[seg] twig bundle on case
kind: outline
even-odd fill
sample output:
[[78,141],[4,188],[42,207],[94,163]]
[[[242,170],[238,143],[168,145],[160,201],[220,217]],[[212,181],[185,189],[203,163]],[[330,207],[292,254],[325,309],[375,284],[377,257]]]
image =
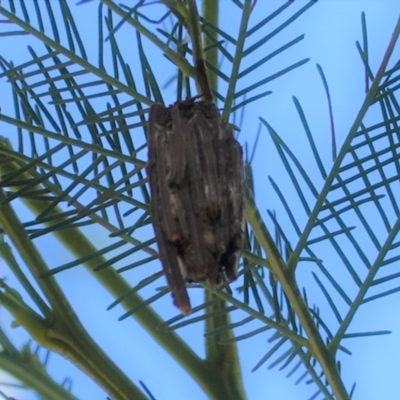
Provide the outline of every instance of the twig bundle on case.
[[230,282],[237,278],[237,264],[243,244],[244,228],[244,182],[242,152],[241,147],[234,137],[231,126],[223,121],[215,105],[208,102],[187,100],[178,102],[168,108],[160,104],[154,104],[150,110],[148,129],[148,138],[149,160],[147,167],[151,194],[151,216],[163,268],[176,305],[184,314],[190,313],[191,307],[186,288],[186,283],[206,281],[213,287],[217,287],[226,281]]

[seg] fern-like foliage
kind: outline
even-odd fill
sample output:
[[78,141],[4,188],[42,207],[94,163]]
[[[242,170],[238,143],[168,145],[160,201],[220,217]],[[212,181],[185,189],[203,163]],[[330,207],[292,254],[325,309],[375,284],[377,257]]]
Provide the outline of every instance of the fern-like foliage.
[[[249,104],[271,94],[267,84],[309,61],[300,59],[258,80],[256,71],[303,39],[303,34],[265,55],[264,46],[316,3],[312,0],[296,10],[290,0],[253,25],[252,14],[257,8],[256,1],[229,1],[241,21],[236,31],[223,30],[218,22],[219,1],[205,1],[200,17],[194,0],[163,0],[161,5],[139,1],[134,5],[105,0],[99,1],[97,56],[87,49],[66,0],[25,3],[11,0],[0,6],[0,14],[17,29],[5,33],[34,36],[42,45],[28,47],[29,57],[18,65],[0,55],[0,79],[7,80],[12,92],[14,111],[0,114],[7,133],[0,143],[0,225],[34,276],[40,291],[36,290],[2,242],[2,254],[35,306],[31,308],[3,282],[0,301],[42,346],[65,355],[94,378],[116,399],[152,397],[146,386],[136,387],[86,336],[54,280],[54,275],[83,264],[116,298],[109,308],[121,303],[126,310],[120,319],[132,316],[193,375],[210,398],[245,399],[235,343],[259,335],[268,335],[268,345],[254,370],[267,363],[315,386],[312,398],[350,399],[352,390],[345,387],[341,377],[338,350],[349,352],[342,339],[387,332],[352,332],[350,324],[358,309],[368,302],[398,291],[398,272],[386,273],[383,267],[398,260],[399,204],[397,200],[399,106],[396,99],[400,64],[388,65],[400,28],[398,23],[382,64],[375,76],[369,65],[366,32],[360,52],[370,84],[362,108],[340,150],[332,140],[333,162],[322,160],[299,101],[294,101],[321,177],[322,189],[316,187],[290,147],[263,117],[261,124],[269,133],[303,207],[307,222],[302,227],[280,185],[270,178],[271,185],[281,201],[292,226],[282,226],[275,213],[269,210],[269,229],[257,209],[250,156],[247,152],[246,246],[243,253],[238,288],[217,290],[206,287],[206,299],[193,308],[193,316],[163,320],[154,312],[152,305],[168,293],[159,265],[148,205],[149,197],[144,170],[147,157],[146,124],[149,107],[154,102],[168,103],[163,84],[174,85],[173,101],[202,94],[195,63],[204,59],[213,96],[225,118],[241,129],[241,113]],[[75,256],[74,261],[50,268],[37,255],[35,240],[54,234]],[[205,325],[206,359],[199,358],[172,330],[202,321]],[[315,266],[313,276],[329,307],[311,304],[306,289],[299,289],[296,276],[305,262]],[[88,225],[100,226],[109,232],[109,245],[97,250],[80,229]],[[33,211],[34,219],[20,222],[13,208],[21,200]],[[319,244],[330,244],[338,266],[332,270]],[[0,333],[3,355],[21,356],[4,335]],[[129,33],[132,43],[127,50],[119,38]],[[157,66],[164,55],[169,62],[164,71]],[[271,23],[284,15],[286,21],[270,29]],[[86,338],[87,348],[79,342],[79,333]],[[52,396],[64,389],[54,385]],[[127,271],[138,274],[126,281]],[[336,317],[335,323],[328,322],[330,313]],[[104,365],[113,371],[108,378]],[[319,68],[328,96],[328,86]],[[84,13],[87,1],[80,1]],[[13,373],[23,381],[23,373]],[[54,328],[55,338],[47,335]]]

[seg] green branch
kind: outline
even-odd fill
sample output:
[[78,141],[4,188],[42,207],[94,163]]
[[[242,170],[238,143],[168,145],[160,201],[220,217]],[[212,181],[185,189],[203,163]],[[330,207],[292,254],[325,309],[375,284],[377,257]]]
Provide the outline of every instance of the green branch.
[[[154,312],[150,306],[143,306],[133,316],[157,343],[167,351],[193,378],[212,399],[229,398],[229,393],[223,383],[225,378],[217,367],[214,372],[210,374],[210,367],[207,362],[199,358],[194,352],[177,334],[157,329],[164,321]],[[117,299],[131,290],[131,286],[111,266],[94,273],[95,267],[107,261],[104,256],[97,256],[84,263],[85,267],[97,281]],[[55,230],[53,233],[68,250],[77,258],[82,258],[94,253],[98,250],[82,233],[78,228]],[[39,215],[48,207],[48,202],[29,198],[21,199],[35,215]],[[128,311],[142,305],[144,300],[138,293],[134,293],[122,300],[121,305]],[[48,212],[47,217],[56,217],[50,222],[46,222],[47,227],[66,220],[60,207],[55,207]],[[21,166],[13,160],[1,166],[3,175],[17,171]],[[29,172],[25,172],[18,176],[19,180],[31,180],[32,176]],[[32,191],[41,190],[42,186],[32,187]],[[51,278],[39,279],[39,283],[44,283]],[[2,145],[7,147],[7,141],[2,138]],[[17,189],[11,185],[12,190]]]
[[[35,246],[28,236],[23,226],[12,208],[9,204],[3,204],[0,208],[0,224],[31,272],[49,302],[52,309],[52,315],[45,319],[31,309],[18,297],[0,293],[0,301],[16,319],[17,323],[24,327],[40,345],[58,353],[71,360],[97,382],[112,396],[118,399],[129,399],[126,393],[131,393],[135,399],[145,399],[143,394],[107,356],[91,338],[85,330],[53,277],[45,279],[39,278],[42,274],[48,271],[48,267]],[[4,191],[0,189],[0,202],[4,202],[6,198]]]
[[[208,35],[203,35],[203,49],[210,48],[204,55],[205,60],[211,65],[218,69],[218,48],[214,44],[218,42],[218,33],[213,30],[209,30]],[[203,0],[203,10],[202,14],[204,19],[205,20],[211,23],[215,26],[218,26],[219,18],[219,8],[220,4],[219,0]],[[218,87],[218,78],[217,74],[212,71],[208,70],[208,74],[209,82],[210,86],[216,90]]]
[[0,354],[0,369],[10,374],[15,377],[25,385],[38,393],[43,399],[60,400],[77,400],[77,398],[61,385],[57,383],[49,376],[44,367],[38,360],[36,355],[33,354],[26,348],[16,355],[9,354],[3,350]]
[[[229,399],[236,400],[246,399],[238,352],[237,343],[229,340],[234,337],[234,333],[232,329],[226,329],[221,333],[214,335],[205,336],[206,363],[217,371],[222,377],[222,382]],[[202,92],[201,94],[205,95],[206,100],[212,100],[211,87],[217,92],[218,86],[218,81],[216,73],[211,75],[212,79],[210,82],[208,72],[204,60],[213,65],[217,66],[217,49],[215,48],[205,54],[203,51],[208,39],[202,42],[200,23],[196,5],[194,0],[189,1],[191,36],[192,40],[194,64],[203,69],[199,70],[198,82]],[[206,313],[213,316],[206,319],[205,328],[206,333],[219,328],[225,327],[231,324],[230,312],[219,312],[227,307],[227,302],[221,298],[219,302],[210,302],[206,309]],[[203,18],[215,26],[218,26],[219,4],[218,0],[208,1],[203,1]],[[208,302],[216,297],[215,293],[205,290],[205,301]],[[213,36],[217,40],[217,34],[213,32]]]
[[247,28],[250,16],[252,9],[252,0],[246,0],[243,8],[240,28],[239,29],[239,35],[237,41],[235,54],[231,72],[230,75],[229,84],[224,106],[223,118],[227,121],[229,120],[229,116],[231,112],[234,98],[235,98],[236,86],[238,79],[240,67],[243,55],[243,51],[247,34]]
[[208,76],[208,72],[205,63],[203,50],[201,30],[199,16],[195,0],[188,0],[188,26],[192,42],[192,50],[193,62],[196,73],[196,82],[199,94],[208,102],[213,102],[213,97]]
[[298,288],[294,273],[283,261],[276,246],[259,213],[252,195],[248,189],[245,211],[246,217],[258,241],[267,255],[273,273],[276,280],[279,281],[291,304],[307,334],[310,349],[314,358],[319,362],[332,389],[335,395],[338,400],[346,400],[350,399],[339,373],[334,358],[327,348],[316,326],[305,302]]

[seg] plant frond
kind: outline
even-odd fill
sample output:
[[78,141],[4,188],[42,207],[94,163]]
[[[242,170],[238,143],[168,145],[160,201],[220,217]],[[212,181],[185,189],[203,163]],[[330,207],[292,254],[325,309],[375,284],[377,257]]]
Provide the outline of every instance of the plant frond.
[[[176,82],[176,98],[192,97],[195,68],[188,60],[196,51],[197,37],[187,38],[186,2],[164,2],[159,20],[155,20],[141,0],[133,7],[121,6],[110,0],[102,0],[98,13],[99,44],[97,61],[90,60],[66,2],[62,0],[58,11],[48,0],[43,8],[36,1],[33,15],[23,4],[20,18],[12,4],[8,9],[0,6],[0,12],[15,24],[44,43],[46,48],[39,53],[28,47],[31,60],[16,66],[1,57],[2,78],[8,78],[13,94],[15,117],[0,114],[0,120],[16,128],[18,152],[0,141],[1,167],[5,172],[2,185],[9,190],[5,204],[29,197],[41,206],[34,219],[23,222],[23,227],[29,229],[30,239],[94,223],[101,225],[109,234],[110,242],[102,250],[86,252],[42,275],[49,276],[84,263],[96,272],[102,270],[123,273],[155,261],[158,257],[150,230],[149,199],[144,171],[147,133],[146,129],[148,108],[154,101],[164,103],[165,99],[158,73],[146,48],[149,44],[158,47],[178,72],[169,82]],[[216,321],[231,312],[240,321],[211,324],[206,338],[226,345],[274,330],[255,369],[267,363],[272,367],[293,368],[289,374],[297,373],[298,382],[310,377],[326,399],[332,398],[321,368],[310,352],[311,343],[296,309],[273,271],[271,258],[253,227],[248,225],[246,236],[246,246],[240,267],[238,287],[226,287],[221,290],[207,289],[215,298],[192,309],[199,313],[191,318],[175,317],[161,325],[160,329],[175,330],[190,324]],[[255,2],[233,0],[241,14],[240,30],[234,35],[204,18],[198,19],[207,47],[203,50],[208,71],[222,84],[212,88],[213,96],[222,104],[225,121],[232,117],[241,125],[244,107],[271,94],[271,90],[258,91],[260,87],[306,63],[307,59],[294,63],[258,81],[245,82],[251,73],[303,40],[304,35],[298,36],[247,66],[241,61],[263,51],[265,44],[274,38],[315,3],[311,1],[270,32],[268,24],[291,7],[289,1],[251,28]],[[333,312],[341,315],[330,293],[325,290],[325,281],[329,281],[345,302],[352,304],[351,297],[328,270],[314,248],[324,241],[339,249],[342,236],[353,241],[353,226],[349,227],[339,218],[348,211],[342,203],[350,202],[359,206],[378,202],[384,197],[367,192],[369,198],[358,196],[332,199],[314,221],[316,233],[304,240],[304,254],[297,254],[296,243],[303,234],[296,216],[289,214],[297,236],[293,241],[273,212],[269,212],[274,228],[274,238],[271,243],[285,262],[295,259],[290,275],[299,262],[308,262],[322,271],[325,279],[315,278]],[[267,127],[302,202],[307,216],[311,215],[318,191],[295,155],[272,128]],[[132,35],[137,51],[137,65],[130,67],[117,41],[122,25],[135,28],[136,35]],[[156,272],[118,295],[108,310],[154,285],[163,273]],[[294,100],[321,175],[325,180],[327,173],[300,103]],[[169,293],[169,289],[163,287],[144,301],[136,300],[118,320],[123,320]],[[322,312],[309,304],[304,289],[305,307],[314,310],[311,319],[330,340],[335,334],[323,321]],[[254,150],[246,163],[247,183],[253,196],[255,192],[251,166]],[[382,102],[391,98],[396,80],[392,75],[390,83],[381,90]],[[360,286],[362,282],[343,253],[342,259],[354,281]],[[148,29],[149,24],[165,22],[162,28]],[[220,340],[220,334],[233,330],[237,332]],[[274,184],[275,191],[284,198],[278,186]],[[56,17],[60,10],[62,15],[61,24]],[[257,214],[255,204],[249,206]],[[299,184],[298,173],[304,179]],[[221,57],[210,57],[214,53]]]
[[[312,311],[314,319],[329,338],[328,347],[333,353],[339,348],[342,339],[354,336],[347,332],[355,313],[363,304],[398,292],[398,273],[387,274],[382,267],[400,260],[397,246],[400,221],[398,216],[400,211],[398,184],[399,169],[398,162],[398,134],[400,111],[397,100],[397,84],[382,80],[390,72],[395,75],[398,67],[387,67],[394,44],[400,33],[400,23],[398,23],[383,62],[377,73],[373,74],[368,63],[368,42],[364,37],[363,48],[358,46],[368,77],[372,80],[365,101],[355,122],[338,154],[336,148],[332,107],[327,83],[319,66],[318,68],[327,94],[331,129],[333,164],[327,166],[314,140],[311,127],[298,100],[294,100],[313,158],[314,165],[320,176],[322,190],[318,190],[301,163],[281,138],[265,120],[261,120],[269,132],[306,216],[306,226],[302,227],[294,215],[282,190],[271,178],[270,181],[284,208],[295,232],[297,242],[288,258],[288,267],[298,271],[301,257],[311,257],[316,259],[317,272],[311,272],[325,299],[329,311],[324,308]],[[339,265],[333,270],[332,262],[319,256],[321,249],[317,246],[321,240],[330,245]],[[270,211],[270,216],[285,242],[289,244],[290,233],[279,225]],[[351,285],[342,286],[344,272],[353,281]],[[327,323],[325,316],[327,311],[335,315],[335,322]],[[377,111],[381,121],[370,124],[369,114],[373,114],[376,122]],[[344,218],[352,220],[351,227],[344,222]],[[378,331],[377,334],[387,334],[389,331]],[[369,336],[368,332],[353,335]],[[367,32],[363,21],[363,33]],[[379,291],[372,291],[379,286]]]

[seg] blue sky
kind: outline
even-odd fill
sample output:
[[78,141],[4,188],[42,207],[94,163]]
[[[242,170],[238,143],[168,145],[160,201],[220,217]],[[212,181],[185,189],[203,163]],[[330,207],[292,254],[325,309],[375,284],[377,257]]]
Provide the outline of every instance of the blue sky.
[[[296,96],[302,105],[326,167],[330,165],[331,155],[329,121],[326,98],[315,63],[321,64],[329,84],[333,107],[338,145],[343,142],[355,118],[364,98],[364,80],[363,67],[354,42],[361,39],[361,12],[365,11],[368,27],[371,65],[375,73],[380,64],[399,14],[398,1],[321,0],[297,21],[265,46],[266,54],[304,33],[304,40],[255,72],[257,76],[250,79],[258,80],[304,58],[311,58],[306,65],[266,85],[262,90],[272,90],[273,94],[251,105],[246,112],[240,135],[241,143],[254,144],[260,117],[265,118],[292,148],[312,177],[314,167],[301,124],[291,97]],[[204,400],[207,398],[181,367],[160,348],[132,318],[118,323],[122,308],[104,311],[113,300],[81,267],[58,274],[59,281],[89,332],[134,382],[144,381],[157,399],[181,399]],[[396,314],[399,294],[367,304],[360,310],[351,327],[351,332],[386,329],[393,331],[390,336],[349,340],[345,345],[353,352],[352,356],[341,354],[343,377],[348,388],[357,381],[355,400],[381,399],[396,400],[400,391],[400,382],[398,378],[400,346],[400,324]],[[239,343],[239,348],[246,391],[250,400],[267,398],[279,400],[308,398],[315,390],[302,383],[295,387],[296,378],[286,379],[283,372],[268,369],[264,366],[254,373],[249,372],[268,350],[266,334]],[[286,197],[299,207],[299,221],[304,222],[305,218],[267,132],[263,127],[254,160],[257,203],[263,216],[267,218],[266,209],[275,210],[283,225],[287,222],[280,203],[268,182],[267,176],[272,176],[284,190]],[[67,376],[73,381],[73,393],[82,399],[105,399],[104,392],[61,357],[51,356],[49,370],[59,383]],[[71,6],[85,42],[90,57],[96,60],[97,1],[79,7]],[[27,44],[41,50],[37,41],[25,36],[0,39],[1,56],[18,64],[29,59]],[[46,259],[51,267],[55,267],[73,259],[53,238],[46,236],[36,242],[40,249],[52,249]],[[203,351],[202,326],[197,324],[178,331],[200,355]],[[233,35],[239,24],[236,13],[229,0],[221,1],[221,22]],[[259,21],[283,2],[277,1],[258,0],[254,13],[254,21]],[[161,82],[166,81],[173,70],[150,45],[146,50],[151,61],[162,63],[159,70]],[[22,329],[13,330],[9,329],[10,317],[1,309],[0,322],[17,344],[26,343],[27,337]],[[130,64],[134,65],[135,58],[129,54],[134,34],[125,27],[118,38]],[[99,249],[109,243],[107,232],[87,227],[85,231]],[[321,295],[310,282],[310,272],[306,269],[299,273],[300,283],[307,287],[314,301],[322,300]],[[162,316],[171,316],[176,313],[168,296],[154,306]],[[13,115],[11,102],[4,95],[0,101],[2,113]],[[0,260],[1,277],[6,276],[9,286],[18,286]],[[33,400],[36,396],[24,391],[13,394],[19,400]],[[168,104],[174,101],[174,93],[167,88],[164,99]],[[134,285],[139,276],[129,272],[123,276]],[[13,130],[1,124],[2,134],[12,138]],[[21,218],[29,218],[25,207],[19,206]],[[327,265],[333,269],[341,267],[327,260]],[[3,79],[0,83],[2,94],[7,86]],[[298,1],[293,9],[299,8],[306,1]],[[246,67],[256,60],[245,60]],[[158,263],[150,268],[156,270],[160,267]],[[3,390],[11,395],[9,388]]]

